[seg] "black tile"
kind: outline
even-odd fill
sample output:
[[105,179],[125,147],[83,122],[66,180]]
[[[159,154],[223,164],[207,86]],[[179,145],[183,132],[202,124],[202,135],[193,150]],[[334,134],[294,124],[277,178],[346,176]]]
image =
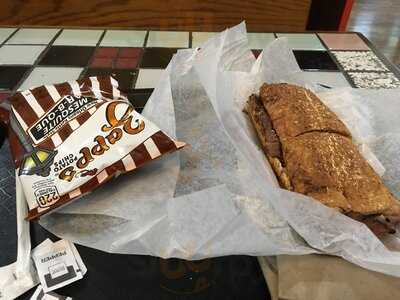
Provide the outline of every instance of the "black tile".
[[[179,259],[161,259],[156,257],[142,255],[112,254],[76,244],[77,249],[89,272],[80,280],[55,291],[61,295],[67,295],[74,299],[90,299],[103,300],[110,299],[141,299],[145,300],[156,299],[171,300],[180,299],[189,300],[212,299],[224,300],[271,299],[265,279],[256,257],[246,256],[226,256],[195,261],[187,261]],[[36,222],[31,222],[31,232],[32,248],[47,238],[56,242],[58,238],[43,228]],[[35,289],[33,289],[17,299],[30,300]]]
[[[15,213],[13,213],[8,209],[2,205],[0,205],[0,242],[1,248],[0,263],[0,267],[13,263],[17,257],[17,237],[16,218]],[[15,197],[9,200],[10,202],[15,203]],[[0,192],[0,197],[2,197],[1,190]],[[15,209],[12,210],[15,211]]]
[[129,100],[135,108],[137,108],[144,107],[147,102],[153,91],[153,89],[136,89],[126,94],[127,95]]
[[0,89],[11,90],[15,87],[25,74],[30,68],[29,66],[0,66]]
[[151,94],[154,90],[154,88],[136,88],[138,89],[134,89],[132,92],[132,93],[141,94],[147,93]]
[[17,252],[17,242],[16,219],[16,214],[15,216],[16,209],[15,205],[16,201],[15,196],[15,185],[14,168],[9,146],[7,139],[0,149],[0,224],[0,267],[11,263],[15,261]]
[[94,51],[95,47],[86,47],[64,46],[52,46],[40,61],[39,65],[64,66],[76,66],[85,67],[88,63]]
[[132,90],[137,76],[138,71],[136,69],[128,70],[119,70],[104,68],[92,68],[88,69],[84,76],[87,77],[92,76],[111,75],[117,80],[119,84],[119,88],[121,91],[126,93]]
[[142,60],[139,66],[141,68],[166,68],[170,61],[173,55],[177,52],[178,48],[146,48],[144,52]]
[[299,65],[301,69],[306,70],[339,70],[336,64],[329,55],[327,51],[323,51],[301,50],[293,50],[294,54]]
[[15,178],[11,176],[8,176],[4,178],[0,178],[0,188],[8,194],[7,191],[15,185]]

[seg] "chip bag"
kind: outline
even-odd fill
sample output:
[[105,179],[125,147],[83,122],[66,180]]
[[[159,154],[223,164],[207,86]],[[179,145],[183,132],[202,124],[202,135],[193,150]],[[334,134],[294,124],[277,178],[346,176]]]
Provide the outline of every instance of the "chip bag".
[[91,191],[119,174],[131,171],[165,154],[183,148],[185,143],[174,141],[151,122],[138,113],[124,96],[120,94],[117,81],[112,77],[92,77],[53,85],[46,85],[19,92],[10,98],[11,108],[9,119],[9,138],[12,153],[16,167],[29,207],[28,220],[35,219]]

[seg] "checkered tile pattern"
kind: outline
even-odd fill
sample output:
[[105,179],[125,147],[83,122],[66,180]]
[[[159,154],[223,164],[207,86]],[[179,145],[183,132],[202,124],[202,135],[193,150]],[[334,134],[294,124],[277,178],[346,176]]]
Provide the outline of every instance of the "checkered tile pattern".
[[[133,30],[91,30],[26,28],[22,29],[8,28],[0,28],[0,91],[11,94],[18,90],[22,90],[45,83],[54,83],[91,75],[114,74],[121,83],[122,90],[130,95],[134,94],[136,89],[153,89],[163,70],[168,64],[173,55],[181,48],[198,47],[215,34],[214,32],[176,32]],[[360,36],[354,33],[248,33],[248,42],[256,58],[266,45],[279,36],[287,39],[301,68],[306,71],[331,72],[332,86],[346,78],[349,85],[362,88],[368,87],[368,80],[360,81],[360,77],[370,78],[366,75],[354,75],[354,72],[374,72],[374,78],[380,74],[385,78],[389,78],[397,85],[396,74],[380,57],[376,56]],[[386,88],[396,85],[384,84],[380,85],[371,81],[371,88]],[[365,70],[360,69],[363,65],[369,67]],[[360,66],[356,70],[353,66]]]

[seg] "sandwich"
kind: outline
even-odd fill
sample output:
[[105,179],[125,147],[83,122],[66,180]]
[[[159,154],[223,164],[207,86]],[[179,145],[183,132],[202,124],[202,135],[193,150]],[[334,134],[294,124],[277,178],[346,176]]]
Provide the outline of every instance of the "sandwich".
[[282,188],[309,196],[323,204],[366,224],[378,237],[388,233],[395,233],[395,224],[400,220],[400,203],[384,184],[379,176],[360,153],[352,138],[351,134],[342,121],[313,93],[309,90],[298,86],[284,83],[280,84],[263,84],[258,95],[251,95],[248,100],[245,109],[257,134],[262,148]]

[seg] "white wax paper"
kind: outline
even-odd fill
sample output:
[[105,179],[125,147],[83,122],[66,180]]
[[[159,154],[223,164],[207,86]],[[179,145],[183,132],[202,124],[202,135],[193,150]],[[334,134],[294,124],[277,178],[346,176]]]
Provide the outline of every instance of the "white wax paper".
[[[266,255],[289,254],[305,254],[319,251],[339,256],[367,268],[400,277],[400,254],[389,250],[365,226],[305,196],[280,189],[274,175],[258,145],[254,132],[242,110],[249,95],[257,91],[263,82],[291,82],[313,89],[346,122],[365,156],[384,177],[389,187],[400,190],[397,180],[399,164],[395,155],[400,144],[394,124],[398,124],[394,111],[398,107],[396,91],[386,92],[362,92],[350,89],[328,91],[312,81],[300,70],[285,39],[278,39],[265,47],[262,55],[256,61],[248,48],[245,25],[241,24],[217,35],[208,41],[199,49],[180,50],[173,58],[144,110],[145,115],[170,134],[191,145],[173,156],[166,157],[129,175],[124,175],[87,196],[41,220],[41,224],[54,233],[75,242],[110,252],[151,255],[192,259],[233,254]],[[396,237],[392,238],[391,243],[396,244]],[[336,96],[342,102],[333,101]]]

